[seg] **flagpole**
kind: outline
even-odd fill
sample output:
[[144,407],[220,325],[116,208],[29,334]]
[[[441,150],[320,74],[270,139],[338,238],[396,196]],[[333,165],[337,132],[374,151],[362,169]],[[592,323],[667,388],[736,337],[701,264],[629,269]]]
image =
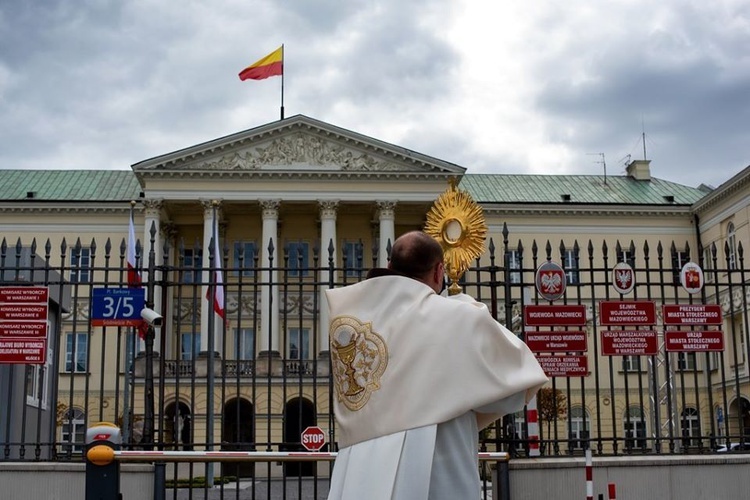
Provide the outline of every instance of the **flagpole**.
[[[217,212],[218,200],[212,200],[212,240],[210,244],[209,256],[212,250],[214,254],[210,267],[209,291],[208,322],[208,356],[207,363],[208,367],[207,372],[207,414],[206,418],[207,434],[206,450],[211,452],[214,448],[214,410],[213,406],[214,402],[214,380],[215,318],[214,304],[216,299],[217,264],[219,257],[214,250],[218,248],[217,241],[218,234],[217,227]],[[206,464],[206,479],[208,487],[213,487],[214,481],[214,469],[212,461]]]
[[281,75],[281,100],[280,115],[280,119],[283,120],[284,118],[284,61],[284,44],[282,44],[281,49],[282,70]]

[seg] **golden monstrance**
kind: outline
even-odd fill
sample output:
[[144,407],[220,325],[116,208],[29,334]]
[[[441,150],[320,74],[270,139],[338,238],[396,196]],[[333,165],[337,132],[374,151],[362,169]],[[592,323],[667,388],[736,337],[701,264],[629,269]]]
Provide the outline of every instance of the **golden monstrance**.
[[473,261],[483,253],[487,230],[482,209],[471,197],[468,193],[457,189],[455,178],[450,178],[448,189],[439,196],[428,213],[424,231],[438,241],[443,248],[446,273],[451,283],[448,289],[450,295],[455,295],[461,293],[461,288],[457,283],[468,269]]

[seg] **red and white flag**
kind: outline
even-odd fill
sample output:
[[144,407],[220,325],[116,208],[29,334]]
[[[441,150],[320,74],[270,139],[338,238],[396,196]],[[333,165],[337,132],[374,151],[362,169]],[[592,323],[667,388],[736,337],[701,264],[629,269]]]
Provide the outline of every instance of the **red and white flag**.
[[140,287],[142,283],[140,273],[136,267],[136,240],[135,236],[133,211],[131,208],[129,222],[129,229],[127,251],[127,282],[129,287],[136,288]]
[[[213,236],[214,244],[213,277],[214,284],[213,311],[217,314],[224,320],[226,320],[225,313],[225,300],[222,274],[221,270],[222,258],[218,241],[217,221],[215,217],[214,220]],[[210,294],[211,287],[208,288],[206,299],[211,301]]]
[[[127,279],[128,287],[133,288],[140,288],[142,285],[142,281],[140,273],[137,268],[136,257],[136,239],[135,235],[133,210],[131,207],[129,222],[129,226],[127,250]],[[138,334],[141,339],[145,339],[147,332],[147,325],[143,321],[138,328]]]

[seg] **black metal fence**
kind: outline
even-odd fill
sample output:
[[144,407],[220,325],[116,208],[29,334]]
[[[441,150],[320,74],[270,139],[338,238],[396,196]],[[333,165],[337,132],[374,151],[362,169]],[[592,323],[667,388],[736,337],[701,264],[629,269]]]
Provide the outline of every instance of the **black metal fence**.
[[[225,245],[217,261],[212,251],[204,268],[202,245],[164,245],[157,263],[154,230],[145,253],[137,245],[136,265],[141,271],[148,304],[165,317],[163,327],[152,329],[91,325],[93,289],[128,286],[127,243],[58,244],[27,242],[0,245],[0,286],[48,286],[57,308],[51,308],[47,364],[0,364],[0,396],[11,403],[0,407],[0,457],[5,460],[82,460],[85,429],[97,421],[115,422],[123,429],[124,449],[301,451],[301,434],[306,427],[317,426],[328,432],[328,444],[336,441],[325,327],[321,325],[320,301],[323,290],[360,281],[377,261],[377,245],[355,244],[335,259],[332,244],[309,250],[302,242],[285,245],[267,267],[261,265],[260,252],[274,253],[275,240],[261,247],[250,244]],[[583,331],[587,339],[586,351],[556,354],[586,357],[587,376],[555,376],[537,398],[541,457],[580,454],[588,446],[601,455],[717,452],[750,438],[750,341],[748,323],[748,285],[742,245],[691,249],[688,243],[649,241],[639,243],[577,242],[512,243],[506,228],[499,243],[490,239],[487,253],[466,273],[461,282],[464,292],[487,304],[494,317],[516,333]],[[653,301],[658,316],[654,325],[636,327],[657,332],[658,352],[654,355],[602,355],[602,332],[634,329],[600,325],[600,301]],[[554,304],[585,306],[586,326],[529,327],[524,323],[524,306],[548,304],[535,285],[536,270],[547,260],[561,263],[568,287]],[[480,449],[526,456],[533,453],[524,411],[511,415],[481,433]],[[303,462],[223,465],[218,477],[296,478],[326,476],[329,466]],[[723,320],[721,326],[666,325],[661,313],[664,304],[719,304]],[[713,332],[722,331],[722,352],[666,352],[665,331]],[[681,268],[689,261],[701,265],[705,284],[698,293],[688,293],[680,282]],[[620,261],[632,266],[635,286],[626,296],[613,289],[613,269]],[[170,468],[168,477],[175,485],[213,475],[214,470],[191,466]],[[226,298],[225,320],[209,311],[218,287]]]

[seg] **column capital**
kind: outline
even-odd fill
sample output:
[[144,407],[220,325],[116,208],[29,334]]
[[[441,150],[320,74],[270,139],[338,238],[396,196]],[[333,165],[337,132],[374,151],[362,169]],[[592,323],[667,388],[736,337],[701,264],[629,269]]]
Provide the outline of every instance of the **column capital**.
[[378,211],[378,215],[380,219],[387,218],[393,218],[395,209],[397,203],[396,201],[384,200],[377,200],[376,203]]
[[274,219],[278,218],[278,210],[280,206],[281,201],[277,199],[271,200],[259,200],[260,205],[262,210],[263,218],[265,219],[270,218]]
[[320,215],[321,219],[335,219],[337,215],[337,211],[339,203],[339,200],[318,200],[320,211]]
[[202,198],[199,200],[204,210],[204,219],[212,218],[215,208],[218,216],[224,200],[220,199],[206,199]]
[[141,201],[143,206],[147,217],[157,217],[160,215],[160,211],[164,204],[164,200],[160,198],[149,198]]
[[160,224],[160,231],[168,240],[172,240],[178,235],[177,226],[173,221],[165,221]]

